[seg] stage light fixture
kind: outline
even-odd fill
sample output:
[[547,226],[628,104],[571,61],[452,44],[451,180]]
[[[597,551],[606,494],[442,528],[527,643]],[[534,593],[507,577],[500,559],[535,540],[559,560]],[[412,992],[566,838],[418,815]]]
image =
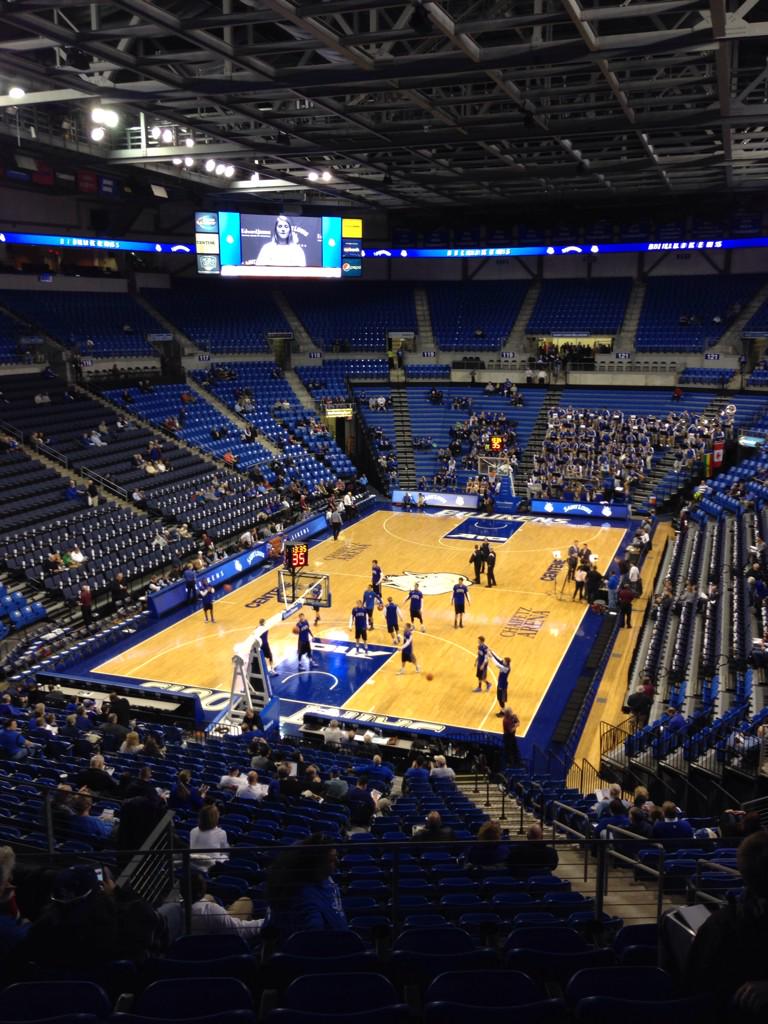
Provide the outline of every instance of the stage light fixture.
[[260,176],[259,172],[255,171],[250,175],[250,180],[252,183],[256,183],[260,181]]
[[162,131],[162,141],[166,144],[171,144],[173,141],[173,131],[169,128],[167,128]]
[[313,171],[309,171],[307,176],[310,181],[314,182],[318,180],[319,176],[316,171],[312,170]]
[[187,148],[191,148],[195,146],[195,141],[193,137],[191,136],[187,136],[185,140],[185,144]]
[[224,176],[227,178],[232,178],[235,173],[235,169],[233,165],[226,165],[224,172]]
[[190,168],[194,165],[195,161],[193,157],[188,156],[184,158],[184,163],[185,167]]
[[215,173],[218,177],[224,175],[226,168],[224,164],[218,163],[215,167]]
[[321,176],[323,181],[328,182],[332,181],[332,175],[328,170],[323,171]]
[[159,126],[156,125],[152,127],[150,134],[151,138],[156,141],[160,139],[162,132]]
[[96,126],[91,130],[90,135],[91,140],[95,142],[100,142],[104,139],[105,135],[105,129],[101,126]]
[[91,112],[92,121],[96,124],[105,126],[109,128],[116,128],[119,123],[119,114],[114,110],[101,107],[94,107]]
[[208,159],[205,164],[205,170],[210,173],[214,172],[216,165],[215,161],[212,159]]
[[179,166],[182,164],[182,160],[180,157],[177,157],[173,158],[172,163],[177,166]]
[[8,91],[9,98],[16,99],[21,99],[26,95],[25,91],[22,87],[18,86],[12,86]]

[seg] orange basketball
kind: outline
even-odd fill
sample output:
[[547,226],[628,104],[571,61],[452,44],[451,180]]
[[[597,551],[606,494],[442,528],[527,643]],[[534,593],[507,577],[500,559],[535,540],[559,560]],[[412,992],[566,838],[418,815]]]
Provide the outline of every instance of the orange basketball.
[[231,584],[227,583],[225,583],[222,588],[225,592],[229,592],[233,589]]
[[426,675],[426,679],[429,681],[431,681],[434,679],[434,675],[431,673],[427,673]]
[[298,635],[300,631],[298,626],[294,626],[292,632],[294,633],[292,634]]

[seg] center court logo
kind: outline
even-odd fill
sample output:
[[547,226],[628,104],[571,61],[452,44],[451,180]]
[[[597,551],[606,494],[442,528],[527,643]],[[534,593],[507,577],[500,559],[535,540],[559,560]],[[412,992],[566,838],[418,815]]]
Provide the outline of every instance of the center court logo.
[[[385,575],[383,581],[384,585],[407,592],[411,590],[417,583],[419,589],[427,596],[451,593],[458,579],[458,574],[440,572],[419,574],[413,572],[405,571],[401,574]],[[464,581],[467,586],[472,586],[471,582],[465,576]]]

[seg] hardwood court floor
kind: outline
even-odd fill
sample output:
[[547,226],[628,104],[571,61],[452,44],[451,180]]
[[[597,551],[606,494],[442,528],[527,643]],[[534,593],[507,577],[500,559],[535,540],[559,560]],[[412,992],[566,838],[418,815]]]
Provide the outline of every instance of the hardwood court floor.
[[[552,582],[540,579],[552,562],[554,549],[564,552],[574,538],[588,542],[604,571],[609,566],[623,535],[623,529],[598,524],[558,525],[527,521],[506,543],[497,545],[496,589],[473,585],[463,629],[454,629],[450,592],[459,575],[467,575],[473,542],[445,539],[445,534],[460,522],[459,518],[380,511],[347,528],[336,543],[331,538],[311,549],[311,570],[330,575],[333,605],[322,612],[322,624],[314,632],[324,639],[349,639],[349,614],[369,580],[371,560],[377,558],[386,575],[406,577],[384,587],[384,598],[391,594],[402,607],[412,574],[423,581],[425,633],[416,633],[414,647],[421,675],[408,666],[404,675],[397,675],[401,660],[397,654],[346,702],[345,708],[496,732],[499,727],[494,691],[475,693],[474,660],[478,635],[483,634],[496,655],[512,657],[510,701],[521,720],[520,736],[524,736],[581,622],[586,606],[570,600],[570,586],[562,598]],[[256,609],[244,606],[277,586],[276,570],[216,601],[216,625],[205,624],[201,611],[170,626],[99,666],[98,671],[145,679],[221,689],[231,686],[231,649],[264,618],[268,618],[282,607],[274,596]],[[270,642],[277,663],[291,658],[290,672],[294,672],[296,644],[291,619],[270,630]],[[388,639],[382,613],[376,612],[370,642],[384,645]],[[562,569],[556,587],[559,593],[564,575]],[[279,677],[275,677],[275,692],[280,693]],[[495,687],[496,672],[488,674]]]

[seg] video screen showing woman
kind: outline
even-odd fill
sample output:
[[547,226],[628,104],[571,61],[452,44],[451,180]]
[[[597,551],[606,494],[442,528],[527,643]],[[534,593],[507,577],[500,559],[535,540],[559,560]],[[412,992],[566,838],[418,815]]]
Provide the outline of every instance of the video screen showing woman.
[[248,265],[284,267],[322,266],[322,232],[320,219],[308,217],[290,217],[283,213],[273,219],[262,215],[243,215],[241,221],[241,238],[243,263]]

